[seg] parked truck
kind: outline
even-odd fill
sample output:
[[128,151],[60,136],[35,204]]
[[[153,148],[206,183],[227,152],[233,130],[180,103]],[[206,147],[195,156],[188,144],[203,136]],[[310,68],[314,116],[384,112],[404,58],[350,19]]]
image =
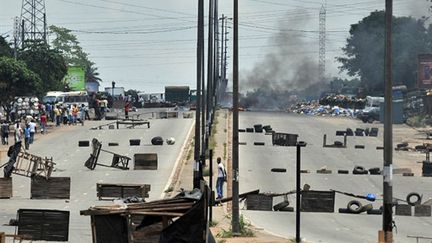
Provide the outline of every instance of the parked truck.
[[165,101],[168,102],[183,105],[189,102],[190,100],[190,90],[189,86],[166,86],[165,89]]

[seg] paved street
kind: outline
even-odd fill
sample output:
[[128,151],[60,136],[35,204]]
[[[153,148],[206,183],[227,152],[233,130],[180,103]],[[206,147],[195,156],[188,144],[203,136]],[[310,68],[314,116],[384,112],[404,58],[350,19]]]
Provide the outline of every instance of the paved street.
[[[106,128],[102,130],[89,130],[92,127],[108,123],[113,121],[86,121],[85,126],[78,125],[58,128],[55,132],[43,136],[39,135],[34,143],[30,148],[30,152],[37,155],[52,157],[56,165],[56,170],[52,176],[57,177],[71,177],[71,200],[30,200],[30,178],[13,175],[13,199],[0,199],[0,231],[14,233],[14,227],[4,226],[11,218],[15,218],[17,209],[24,208],[35,208],[69,210],[71,214],[69,242],[91,242],[90,217],[79,215],[79,211],[86,209],[90,206],[102,204],[111,204],[110,201],[98,201],[96,197],[96,183],[100,182],[109,183],[129,183],[150,184],[151,188],[149,201],[160,198],[164,191],[185,140],[195,120],[179,118],[177,119],[150,119],[151,125],[150,130],[145,126],[133,129],[110,130]],[[78,140],[89,140],[96,138],[104,144],[101,148],[131,157],[136,153],[147,153],[152,152],[158,154],[158,170],[145,170],[133,171],[133,161],[128,165],[132,170],[125,171],[101,166],[97,166],[94,171],[87,169],[84,165],[91,151],[90,147],[78,147]],[[175,145],[152,146],[150,140],[155,136],[161,136],[165,139],[171,137],[176,139]],[[113,155],[101,152],[98,162],[109,165]],[[129,146],[129,139],[141,139],[141,146]],[[108,147],[108,142],[118,142],[120,146]]]
[[[332,189],[349,192],[360,195],[375,193],[381,199],[382,189],[382,177],[374,175],[352,175],[352,170],[355,165],[361,165],[367,169],[373,167],[382,167],[383,161],[382,150],[376,150],[376,146],[382,146],[382,124],[366,124],[356,120],[340,118],[326,118],[305,116],[283,113],[253,112],[241,112],[239,128],[251,127],[255,124],[271,125],[275,131],[279,132],[299,134],[299,140],[307,142],[307,147],[302,150],[302,169],[309,169],[311,174],[301,174],[302,184],[306,183],[310,185],[312,190],[327,190]],[[240,145],[240,192],[259,189],[263,192],[285,192],[295,189],[295,166],[296,152],[295,147],[275,147],[271,145],[271,136],[257,133],[240,133],[240,142],[246,142],[248,145]],[[335,213],[302,213],[301,235],[309,242],[376,242],[378,233],[382,224],[382,216],[370,215],[351,215]],[[251,220],[253,224],[268,231],[287,238],[295,237],[295,213],[284,212],[251,211],[241,210],[244,215]],[[396,242],[416,242],[412,239],[408,239],[407,235],[431,236],[429,232],[432,226],[432,217],[409,217],[395,216],[397,234],[394,235]],[[417,192],[424,195],[423,199],[426,200],[432,196],[431,178],[419,177],[403,177],[399,175],[394,175],[394,197],[404,199],[409,192]],[[323,133],[327,134],[328,144],[336,140],[343,141],[343,137],[335,137],[336,130],[344,130],[348,127],[354,128],[379,127],[379,137],[348,137],[347,148],[322,148]],[[394,168],[409,165],[417,170],[420,165],[415,162],[423,159],[424,155],[407,152],[394,152]],[[335,211],[343,207],[351,200],[355,198],[337,194]],[[333,174],[317,174],[316,170],[325,167],[333,171]],[[276,168],[287,168],[287,173],[274,173],[269,170]],[[350,171],[349,175],[336,175],[338,169],[345,169]],[[295,195],[291,195],[289,199],[291,206],[295,206]],[[365,149],[353,149],[356,144],[365,145]],[[254,146],[253,142],[265,142],[265,146]],[[383,203],[379,200],[372,204],[377,208]],[[282,201],[282,197],[274,198],[274,203]],[[367,200],[360,200],[364,205]]]

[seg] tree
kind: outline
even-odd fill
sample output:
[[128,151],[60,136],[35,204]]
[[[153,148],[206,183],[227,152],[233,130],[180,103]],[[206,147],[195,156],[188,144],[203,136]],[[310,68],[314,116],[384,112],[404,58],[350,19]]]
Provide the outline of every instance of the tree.
[[9,44],[1,35],[0,37],[0,56],[12,57],[12,55],[13,53],[11,48]]
[[98,82],[102,81],[97,71],[98,68],[94,66],[96,64],[89,60],[88,53],[84,52],[76,36],[71,33],[72,31],[66,28],[56,26],[52,25],[49,28],[56,36],[52,43],[54,48],[60,51],[65,60],[67,65],[83,67],[85,70],[86,82]]
[[58,51],[50,48],[46,43],[40,42],[36,42],[27,44],[26,49],[19,52],[19,59],[25,62],[30,70],[38,74],[43,82],[42,90],[45,92],[52,90],[63,90],[65,85],[62,81],[67,72],[67,67],[65,62],[63,58]]
[[[341,71],[347,71],[350,76],[358,76],[361,78],[362,86],[370,92],[383,92],[384,86],[384,56],[385,12],[376,10],[356,24],[351,25],[350,32],[350,36],[347,40],[346,46],[342,49],[345,55],[336,59],[343,64],[339,67]],[[428,53],[432,50],[428,38],[428,29],[425,28],[424,20],[417,20],[411,17],[393,17],[393,47],[392,51],[393,57],[393,80],[395,85],[399,85],[403,84],[410,88],[414,88],[416,80],[417,56],[422,53]]]
[[3,95],[0,95],[0,103],[8,115],[9,116],[13,102],[16,96],[34,96],[41,95],[43,91],[42,86],[42,81],[37,74],[28,69],[25,63],[8,57],[0,57],[0,93]]

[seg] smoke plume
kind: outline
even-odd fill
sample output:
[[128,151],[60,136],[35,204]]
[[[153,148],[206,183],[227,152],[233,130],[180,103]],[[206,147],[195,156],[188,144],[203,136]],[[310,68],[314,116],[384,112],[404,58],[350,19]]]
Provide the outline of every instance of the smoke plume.
[[[284,109],[285,107],[296,100],[293,97],[302,95],[305,98],[317,97],[323,89],[318,74],[318,32],[303,31],[311,28],[309,24],[306,28],[307,18],[303,18],[305,21],[289,21],[288,15],[280,21],[278,27],[279,31],[272,36],[269,40],[269,45],[273,47],[254,67],[241,81],[242,82],[243,92],[247,91],[246,98],[242,101],[243,105],[251,108],[268,109]],[[290,15],[301,16],[307,15],[307,11],[298,10],[297,13]]]

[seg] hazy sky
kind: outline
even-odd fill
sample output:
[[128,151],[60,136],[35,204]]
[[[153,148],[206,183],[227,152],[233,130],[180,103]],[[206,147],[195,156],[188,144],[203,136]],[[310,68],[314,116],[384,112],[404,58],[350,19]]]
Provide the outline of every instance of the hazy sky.
[[[101,87],[111,86],[111,81],[116,81],[117,85],[146,92],[162,92],[165,85],[189,85],[194,89],[196,81],[196,24],[197,0],[95,0],[91,1],[77,0],[45,0],[48,25],[55,25],[72,29],[86,52],[90,54],[90,58],[97,66],[103,80]],[[308,58],[318,63],[318,18],[322,0],[240,0],[239,6],[240,11],[239,50],[240,76],[244,78],[263,58],[268,52],[274,51],[277,47],[273,40],[276,32],[283,31],[301,38],[301,42],[290,45],[292,52],[287,58],[295,59],[299,56]],[[327,5],[327,24],[326,55],[327,75],[332,76],[339,75],[334,57],[341,55],[340,49],[344,45],[351,24],[356,23],[372,11],[384,9],[385,0],[328,0]],[[13,16],[20,16],[22,0],[0,0],[0,34],[12,36]],[[394,14],[398,16],[405,15],[421,16],[430,14],[427,8],[427,0],[394,0]],[[232,0],[219,0],[219,13],[232,17]],[[208,1],[205,1],[206,9],[205,16],[208,16]],[[229,59],[228,74],[233,70]],[[229,48],[228,57],[232,57],[232,52]]]

